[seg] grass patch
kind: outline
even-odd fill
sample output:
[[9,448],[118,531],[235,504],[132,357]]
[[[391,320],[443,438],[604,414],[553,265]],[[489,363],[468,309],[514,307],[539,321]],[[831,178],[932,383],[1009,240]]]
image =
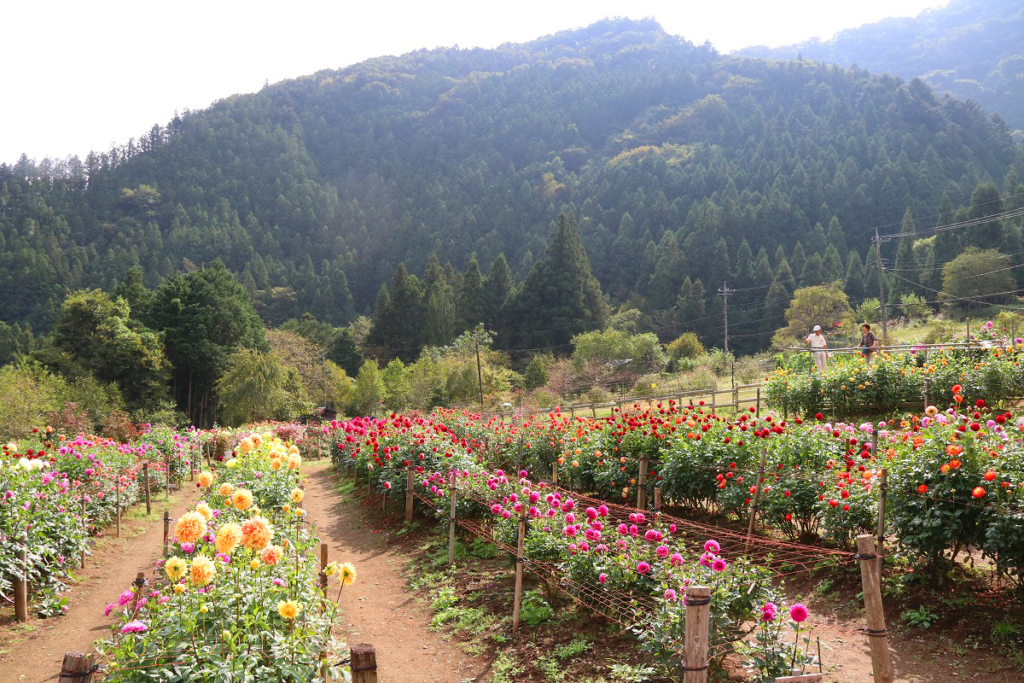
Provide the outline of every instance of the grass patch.
[[506,653],[501,653],[494,661],[492,667],[493,675],[490,683],[514,683],[517,676],[523,672],[522,667],[517,667],[514,660]]

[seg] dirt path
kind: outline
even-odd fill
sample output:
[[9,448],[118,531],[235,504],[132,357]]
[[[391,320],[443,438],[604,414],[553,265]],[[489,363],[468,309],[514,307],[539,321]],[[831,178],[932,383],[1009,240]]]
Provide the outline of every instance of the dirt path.
[[329,544],[330,561],[351,562],[356,568],[359,580],[342,591],[338,635],[349,643],[370,643],[376,647],[379,683],[458,683],[481,680],[488,667],[486,663],[475,660],[429,629],[429,616],[408,591],[401,569],[406,557],[400,549],[388,546],[384,535],[372,527],[372,520],[365,521],[356,503],[341,500],[336,492],[336,483],[328,463],[310,465],[306,473],[305,496],[303,504],[323,541]]
[[0,619],[0,680],[4,683],[38,683],[57,680],[64,653],[72,651],[91,651],[93,642],[104,637],[112,620],[102,615],[105,606],[131,585],[140,570],[150,574],[161,553],[163,538],[162,511],[168,508],[175,518],[198,499],[198,491],[186,482],[185,490],[171,498],[169,508],[162,495],[157,493],[150,518],[137,518],[137,505],[122,522],[122,536],[118,539],[112,527],[96,540],[92,556],[88,558],[86,568],[77,572],[78,580],[68,592],[69,608],[66,616],[42,620],[33,617],[24,625],[13,621],[13,610],[4,610]]

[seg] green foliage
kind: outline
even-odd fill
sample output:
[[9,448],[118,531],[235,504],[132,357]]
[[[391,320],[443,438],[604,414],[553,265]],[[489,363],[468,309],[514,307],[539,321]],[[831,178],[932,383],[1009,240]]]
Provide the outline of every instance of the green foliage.
[[154,409],[165,396],[169,367],[163,353],[160,336],[130,321],[128,304],[123,298],[112,299],[100,290],[73,292],[63,303],[54,332],[53,341],[55,347],[67,354],[100,381],[116,384],[129,407],[135,409]]
[[695,333],[689,332],[683,334],[667,345],[666,349],[670,360],[677,363],[682,358],[690,359],[695,358],[704,354],[705,350],[698,337]]
[[554,611],[540,593],[534,590],[524,592],[522,598],[522,602],[520,614],[521,619],[530,626],[537,626],[551,619],[554,615]]
[[785,312],[785,317],[788,324],[784,333],[788,338],[801,340],[809,334],[815,325],[820,325],[825,332],[837,327],[847,330],[855,329],[853,312],[849,305],[848,298],[837,281],[829,284],[802,288],[795,291],[793,298]]
[[227,371],[219,379],[216,387],[218,399],[223,405],[222,416],[223,422],[230,426],[271,419],[286,420],[311,412],[311,403],[303,388],[301,376],[296,369],[285,364],[276,353],[265,353],[251,349],[241,349],[230,357]]
[[[230,365],[232,355],[240,349],[269,350],[264,329],[248,294],[221,262],[215,261],[212,266],[169,278],[156,291],[145,322],[163,333],[166,355],[172,364],[177,403],[194,423],[200,423],[201,406],[215,389],[217,382]],[[210,411],[205,414],[207,424],[214,421]]]
[[922,605],[917,610],[905,610],[901,615],[901,620],[909,626],[926,630],[930,628],[938,621],[938,616],[934,613],[929,611],[926,606]]
[[931,315],[931,310],[923,297],[912,293],[905,293],[900,298],[900,307],[907,318],[914,321],[923,320],[927,320]]
[[537,354],[531,358],[530,362],[524,374],[524,386],[528,389],[535,389],[546,385],[549,380],[549,376],[548,367],[554,360],[552,356],[541,354]]
[[1011,301],[1016,287],[1014,276],[1009,270],[1011,263],[1009,258],[995,249],[979,249],[972,247],[943,266],[942,297],[944,308],[952,312],[964,312],[971,306],[1002,303]]
[[351,395],[351,413],[355,415],[372,415],[376,413],[386,394],[386,390],[383,377],[375,360],[366,360],[359,371]]
[[652,333],[633,335],[614,329],[582,333],[572,338],[573,350],[572,360],[579,369],[590,364],[607,368],[609,372],[628,371],[637,374],[657,373],[665,367],[667,359],[656,335]]

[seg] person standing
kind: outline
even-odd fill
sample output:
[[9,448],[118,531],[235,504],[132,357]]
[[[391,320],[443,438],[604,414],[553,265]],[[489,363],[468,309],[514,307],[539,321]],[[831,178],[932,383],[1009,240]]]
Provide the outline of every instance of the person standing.
[[880,342],[878,338],[871,330],[871,325],[866,323],[861,326],[862,332],[862,337],[859,346],[861,351],[865,358],[867,363],[871,362],[874,355],[880,346]]
[[819,372],[825,372],[827,364],[827,343],[819,324],[813,327],[812,333],[805,338],[805,342],[809,344],[811,348],[811,354]]

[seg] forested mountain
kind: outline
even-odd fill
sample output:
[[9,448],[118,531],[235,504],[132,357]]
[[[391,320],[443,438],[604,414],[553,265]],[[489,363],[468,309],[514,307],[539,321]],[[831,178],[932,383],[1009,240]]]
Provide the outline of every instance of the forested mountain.
[[[920,229],[971,211],[983,216],[1024,197],[1011,168],[1024,171],[1024,156],[1004,123],[975,104],[937,95],[923,82],[803,61],[781,62],[728,57],[665,33],[654,21],[607,20],[583,29],[490,50],[428,49],[287,81],[176,118],[121,147],[80,160],[20,162],[0,168],[0,320],[48,328],[67,291],[87,287],[114,288],[133,264],[141,266],[148,286],[219,258],[253,295],[264,320],[275,325],[306,312],[340,325],[359,313],[397,314],[415,303],[426,310],[419,322],[391,320],[416,338],[389,350],[395,356],[484,320],[504,348],[521,349],[565,343],[545,305],[545,289],[527,278],[553,234],[565,233],[563,253],[576,264],[579,238],[591,263],[565,282],[588,283],[593,273],[612,305],[630,301],[646,313],[645,326],[667,339],[689,328],[720,344],[722,282],[742,291],[730,298],[730,321],[739,349],[765,347],[795,286],[842,279],[853,301],[870,295],[873,226],[897,233],[908,208]],[[932,270],[981,237],[959,233],[932,254]],[[1020,224],[1007,222],[998,229],[999,246],[1020,260]],[[533,308],[505,304],[516,283],[526,280]],[[605,305],[593,303],[579,321],[603,319]],[[562,212],[577,218],[567,231],[554,229]],[[424,331],[429,319],[453,324]]]
[[914,18],[889,18],[876,23],[846,30],[825,41],[817,39],[779,48],[753,47],[738,51],[743,55],[787,60],[799,57],[844,66],[858,65],[874,73],[889,73],[909,79],[919,76],[940,95],[947,92],[960,99],[973,99],[991,111],[1000,113],[1014,129],[1024,129],[1024,47],[1020,38],[1024,35],[1024,5],[1018,0],[951,0],[945,7],[926,11]]

